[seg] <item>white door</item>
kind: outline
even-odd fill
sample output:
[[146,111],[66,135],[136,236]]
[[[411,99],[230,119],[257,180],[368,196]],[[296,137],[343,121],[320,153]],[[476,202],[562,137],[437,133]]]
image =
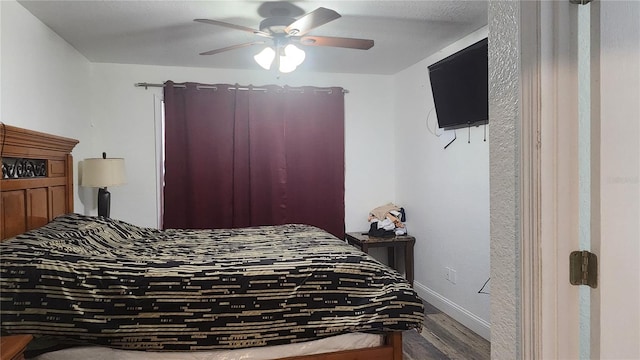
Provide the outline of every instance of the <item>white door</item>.
[[[640,6],[640,1],[597,1],[584,5],[570,4],[568,0],[541,3],[540,20],[541,77],[540,142],[540,221],[541,233],[540,268],[541,328],[539,336],[541,358],[640,359]],[[573,250],[589,249],[598,256],[598,288],[570,285],[568,277],[569,253]]]
[[592,332],[591,355],[604,359],[640,359],[640,2],[633,0],[623,1],[600,1],[591,5],[592,44],[596,45],[592,80],[592,153],[591,164],[593,176],[591,194],[596,200],[592,207],[592,249],[599,257],[600,263],[599,288],[591,294],[591,324]]

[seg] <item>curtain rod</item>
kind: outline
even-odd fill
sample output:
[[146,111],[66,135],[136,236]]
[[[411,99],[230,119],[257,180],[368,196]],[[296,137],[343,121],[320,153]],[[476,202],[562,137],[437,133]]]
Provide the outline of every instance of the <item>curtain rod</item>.
[[[134,86],[137,87],[144,87],[146,91],[150,87],[164,87],[166,84],[150,83],[142,82],[144,83],[135,83]],[[258,90],[265,91],[268,89],[257,87],[253,88],[243,87],[232,87],[228,90],[242,90],[240,91],[249,90]],[[217,89],[217,86],[207,85],[200,85],[196,87],[199,89]],[[187,85],[178,84],[174,84],[174,87],[181,88],[185,88]],[[317,89],[314,91],[331,91],[331,89]],[[342,93],[349,93],[349,90],[343,88]]]

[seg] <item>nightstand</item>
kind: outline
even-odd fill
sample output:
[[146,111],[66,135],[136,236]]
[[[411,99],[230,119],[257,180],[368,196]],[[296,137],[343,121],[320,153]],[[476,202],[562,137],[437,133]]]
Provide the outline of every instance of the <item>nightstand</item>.
[[33,337],[30,335],[12,335],[10,336],[4,336],[0,337],[0,360],[24,360],[24,352],[26,347]]
[[349,244],[356,246],[362,249],[363,252],[368,253],[369,248],[378,247],[386,247],[388,250],[388,260],[389,266],[399,271],[396,267],[395,260],[395,252],[396,248],[402,248],[404,252],[406,278],[411,286],[413,286],[414,276],[414,259],[413,250],[415,242],[415,237],[407,235],[401,235],[388,238],[370,237],[367,233],[357,232],[353,232],[351,233],[346,233],[346,239]]

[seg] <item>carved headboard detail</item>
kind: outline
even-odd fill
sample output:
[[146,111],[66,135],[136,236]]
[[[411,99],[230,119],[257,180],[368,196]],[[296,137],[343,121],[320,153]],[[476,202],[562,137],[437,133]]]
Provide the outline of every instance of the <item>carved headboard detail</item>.
[[46,224],[55,217],[73,211],[73,160],[71,154],[72,150],[78,142],[77,140],[20,128],[8,125],[0,124],[0,157],[2,161],[2,176],[0,180],[0,241]]

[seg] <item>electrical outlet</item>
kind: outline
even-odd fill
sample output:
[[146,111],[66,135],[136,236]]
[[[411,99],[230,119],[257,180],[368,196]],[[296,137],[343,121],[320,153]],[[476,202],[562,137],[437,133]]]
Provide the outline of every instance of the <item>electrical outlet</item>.
[[449,280],[451,283],[456,284],[457,280],[457,274],[456,270],[452,269],[450,269],[449,274]]

